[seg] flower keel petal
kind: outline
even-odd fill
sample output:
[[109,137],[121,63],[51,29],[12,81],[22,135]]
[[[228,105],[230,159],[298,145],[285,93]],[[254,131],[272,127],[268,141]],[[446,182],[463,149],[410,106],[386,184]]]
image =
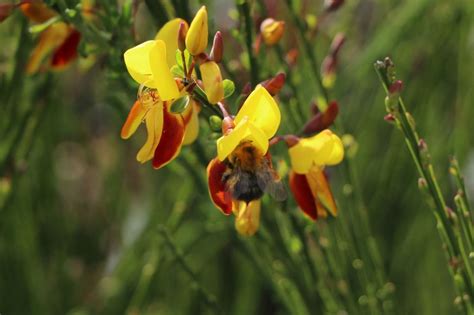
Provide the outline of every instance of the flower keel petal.
[[154,153],[153,162],[153,166],[156,170],[166,165],[174,159],[180,152],[184,137],[184,130],[185,128],[183,119],[181,115],[177,115],[169,112],[166,104],[165,104],[162,111],[163,113],[163,130],[161,138],[157,147]]
[[147,131],[147,139],[145,144],[140,150],[137,155],[137,160],[142,163],[148,161],[153,158],[155,150],[160,142],[162,135],[163,127],[164,123],[163,114],[163,104],[161,102],[152,107],[146,115],[146,120],[145,120]]
[[227,168],[225,164],[221,162],[216,158],[210,161],[207,168],[208,186],[209,193],[212,201],[217,208],[223,212],[223,214],[228,215],[232,212],[232,201],[230,195],[226,190],[225,184],[222,180],[223,175]]
[[291,171],[289,175],[289,186],[297,203],[303,212],[308,215],[311,219],[316,220],[318,217],[318,213],[315,201],[312,192],[305,175],[294,173],[296,172]]

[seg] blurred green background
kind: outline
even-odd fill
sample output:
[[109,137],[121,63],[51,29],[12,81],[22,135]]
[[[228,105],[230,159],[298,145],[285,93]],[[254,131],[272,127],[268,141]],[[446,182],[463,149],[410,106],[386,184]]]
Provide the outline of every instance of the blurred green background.
[[[309,314],[331,313],[320,305],[316,296],[306,310],[289,309],[275,290],[281,262],[273,249],[286,245],[271,233],[276,243],[268,246],[260,236],[249,239],[238,236],[233,227],[233,218],[224,217],[209,201],[205,179],[205,166],[198,156],[210,158],[215,155],[214,139],[204,119],[199,143],[186,148],[176,161],[160,171],[136,162],[135,155],[144,140],[144,130],[130,141],[120,140],[120,129],[135,98],[137,86],[128,78],[121,56],[128,47],[153,37],[160,23],[148,9],[161,2],[171,18],[176,12],[175,3],[187,6],[187,1],[137,1],[136,38],[131,37],[131,21],[118,19],[128,1],[97,3],[110,17],[110,21],[102,21],[99,28],[111,34],[106,45],[98,46],[95,63],[86,69],[82,61],[62,72],[26,76],[21,70],[33,46],[35,36],[28,33],[28,21],[17,11],[0,25],[0,131],[0,155],[2,159],[0,178],[0,314],[188,314],[215,313],[215,305],[225,314]],[[472,86],[474,39],[474,2],[470,0],[439,1],[431,0],[349,0],[338,10],[320,21],[319,32],[312,42],[320,59],[327,54],[331,40],[339,32],[346,33],[346,42],[340,55],[336,85],[331,94],[340,104],[339,119],[358,144],[353,161],[373,233],[381,253],[387,277],[395,286],[393,301],[395,314],[454,314],[454,290],[433,217],[417,185],[417,175],[400,133],[385,121],[384,94],[373,68],[375,59],[391,56],[405,85],[403,96],[422,136],[429,145],[445,198],[452,200],[454,186],[448,175],[448,156],[456,154],[464,171],[470,195],[474,196],[474,156],[471,120],[474,116]],[[239,90],[248,82],[244,50],[237,26],[235,3],[231,1],[190,1],[189,8],[180,12],[191,17],[201,4],[207,4],[210,20],[210,31],[223,30],[227,65]],[[299,92],[299,104],[307,113],[318,92],[283,1],[266,1],[271,16],[286,21],[287,27],[281,48],[284,52],[294,47],[301,52],[292,75]],[[263,47],[257,58],[261,66],[261,80],[286,69],[272,49]],[[343,193],[348,187],[337,166],[332,172],[332,187],[342,213],[349,208],[351,201]],[[268,201],[262,210],[262,226],[271,231],[281,212],[278,206]],[[300,1],[302,21],[310,21],[322,12],[322,1]],[[268,258],[263,270],[245,248],[252,248]],[[314,224],[303,218],[291,200],[289,209],[301,224]],[[280,107],[290,106],[291,90],[286,87],[280,101]],[[259,5],[249,1],[255,21],[264,17]],[[285,149],[281,146],[279,158],[286,159]],[[292,130],[283,120],[282,132]],[[75,1],[65,4],[74,9]]]

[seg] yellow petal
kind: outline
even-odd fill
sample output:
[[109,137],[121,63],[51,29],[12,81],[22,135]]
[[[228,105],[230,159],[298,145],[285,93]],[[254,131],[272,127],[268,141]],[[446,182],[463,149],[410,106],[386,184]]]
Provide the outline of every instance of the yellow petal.
[[206,7],[202,6],[195,16],[192,22],[187,33],[185,42],[187,50],[193,55],[198,55],[206,50],[208,42],[208,19]]
[[283,21],[278,21],[271,18],[266,18],[262,23],[260,27],[260,30],[265,44],[269,45],[273,45],[279,42],[283,35],[285,26],[285,22]]
[[332,148],[331,152],[328,156],[326,163],[328,165],[333,165],[338,164],[343,160],[344,156],[344,147],[342,141],[337,135],[333,134],[330,143],[332,144]]
[[213,61],[204,62],[200,67],[205,92],[210,103],[215,104],[220,101],[224,98],[224,90],[222,78],[220,70],[218,65]]
[[292,167],[295,173],[300,174],[305,174],[309,171],[313,164],[313,160],[314,152],[305,139],[301,139],[299,142],[288,150],[291,161]]
[[188,25],[186,21],[180,18],[176,18],[166,23],[161,29],[160,29],[155,38],[155,40],[161,40],[165,42],[167,49],[167,61],[170,68],[176,64],[176,60],[175,53],[178,48],[178,35],[180,24],[184,23],[186,32],[188,28]]
[[249,121],[253,122],[255,126],[263,131],[268,139],[274,136],[280,125],[281,116],[279,108],[275,100],[271,96],[265,88],[260,85],[258,85],[254,91],[249,95],[235,118],[235,123],[237,124],[247,116]]
[[164,101],[179,97],[179,91],[168,66],[166,46],[162,40],[152,40],[145,42],[126,51],[124,55],[125,64],[129,73],[135,81],[148,87],[156,88],[161,99]]
[[254,200],[247,204],[242,201],[239,202],[235,222],[235,227],[239,234],[246,236],[250,236],[254,235],[257,231],[259,227],[260,216],[261,204],[261,200]]
[[140,84],[144,84],[148,87],[157,88],[156,84],[152,79],[152,73],[151,66],[149,60],[149,55],[152,48],[155,44],[155,41],[151,40],[143,43],[127,50],[124,54],[124,60],[128,71],[132,78]]
[[137,155],[137,160],[142,163],[143,163],[153,158],[155,150],[159,143],[161,138],[163,127],[163,103],[160,102],[149,110],[146,116],[147,139],[144,145],[140,150]]
[[344,155],[344,151],[342,142],[339,137],[332,133],[330,130],[327,129],[310,138],[306,139],[308,145],[312,147],[315,152],[313,158],[314,163],[317,165],[334,165],[339,163],[342,159]]
[[183,142],[184,146],[192,143],[197,139],[199,131],[199,126],[198,109],[196,103],[195,105],[195,101],[191,100],[191,103],[187,106],[191,106],[192,110],[191,116],[189,121],[186,126]]
[[121,135],[122,139],[127,139],[132,135],[133,135],[142,122],[148,110],[141,104],[140,100],[137,100],[130,111],[126,121],[123,126],[121,131]]
[[320,166],[339,164],[342,160],[344,155],[344,148],[341,139],[336,135],[327,129],[310,138],[302,139],[294,146],[289,149],[289,153],[294,171],[299,174],[307,174],[313,165]]
[[314,166],[309,172],[306,176],[308,184],[317,203],[319,202],[317,209],[318,213],[318,216],[327,217],[327,213],[326,210],[330,212],[333,216],[337,216],[337,207],[328,182],[326,177],[322,169],[318,166]]
[[170,71],[167,61],[167,51],[166,46],[164,42],[160,40],[156,40],[150,50],[149,56],[148,56],[153,78],[153,80],[156,84],[158,91],[161,100],[165,101],[173,99],[178,98],[180,94],[176,83]]
[[243,120],[227,135],[223,136],[217,140],[217,147],[218,159],[221,161],[225,160],[234,150],[242,141],[251,141],[255,147],[256,147],[263,153],[261,154],[266,154],[269,145],[268,140],[265,134],[251,122],[247,120]]
[[39,69],[43,61],[56,49],[63,43],[69,34],[69,28],[64,22],[58,22],[48,27],[45,31],[43,31],[40,35],[38,43],[32,52],[27,64],[26,68],[26,72],[30,74],[36,73]]

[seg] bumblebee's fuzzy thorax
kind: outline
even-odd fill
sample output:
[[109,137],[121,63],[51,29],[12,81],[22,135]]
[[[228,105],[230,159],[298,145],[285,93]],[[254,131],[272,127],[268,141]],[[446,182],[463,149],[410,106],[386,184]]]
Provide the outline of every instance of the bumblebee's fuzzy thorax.
[[251,141],[241,142],[226,161],[227,169],[223,175],[222,180],[225,185],[227,190],[231,193],[233,199],[248,202],[259,199],[263,196],[264,192],[268,192],[278,200],[286,197],[285,191],[279,180],[278,176],[272,168],[270,159],[254,146]]
[[233,167],[238,167],[245,171],[254,171],[261,166],[264,156],[251,142],[247,141],[238,145],[229,158],[228,161]]

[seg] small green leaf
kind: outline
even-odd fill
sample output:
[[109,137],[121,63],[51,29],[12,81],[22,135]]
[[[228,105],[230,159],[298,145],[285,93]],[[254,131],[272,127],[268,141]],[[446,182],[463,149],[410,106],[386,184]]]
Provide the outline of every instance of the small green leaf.
[[184,73],[182,68],[177,65],[173,65],[170,70],[174,78],[175,77],[180,77],[180,78],[184,77]]
[[185,109],[186,108],[188,103],[189,103],[189,97],[187,96],[183,96],[183,97],[176,99],[172,104],[170,110],[173,113],[182,113]]
[[32,26],[29,28],[29,32],[32,33],[39,33],[43,31],[50,26],[60,20],[61,20],[61,16],[58,15],[58,16],[53,17],[43,23]]
[[235,89],[235,85],[234,82],[228,79],[224,79],[226,80],[223,80],[224,94],[224,98],[226,98],[230,96],[234,93]]
[[[182,52],[178,49],[177,48],[175,55],[176,62],[178,66],[182,69],[183,69],[183,59],[181,53]],[[184,53],[184,55],[186,62],[187,69],[189,69],[192,60],[191,56],[187,50],[185,50]],[[184,73],[184,70],[181,71]]]

